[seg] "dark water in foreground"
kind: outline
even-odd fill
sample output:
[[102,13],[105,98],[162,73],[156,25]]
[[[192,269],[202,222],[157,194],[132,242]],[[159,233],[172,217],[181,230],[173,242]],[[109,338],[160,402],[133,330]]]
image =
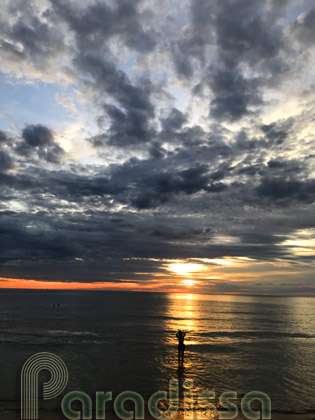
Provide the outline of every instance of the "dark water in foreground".
[[[67,365],[70,377],[66,391],[81,390],[92,395],[97,391],[111,391],[115,394],[125,390],[137,391],[146,397],[159,390],[167,390],[169,379],[189,379],[193,381],[196,390],[214,390],[218,396],[225,390],[235,391],[241,396],[250,391],[256,390],[265,392],[271,397],[273,411],[300,412],[315,410],[315,298],[291,298],[193,295],[109,292],[0,291],[0,399],[3,405],[20,399],[20,371],[25,359],[38,352],[51,352],[61,357]],[[175,331],[180,328],[187,332],[185,369],[178,371]],[[53,303],[60,303],[60,307],[53,307]]]

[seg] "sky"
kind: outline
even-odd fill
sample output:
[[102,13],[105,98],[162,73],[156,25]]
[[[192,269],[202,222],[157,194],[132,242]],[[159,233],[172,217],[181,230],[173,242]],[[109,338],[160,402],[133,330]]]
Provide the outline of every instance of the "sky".
[[314,211],[315,193],[314,136],[315,0],[97,0],[1,0],[0,17],[0,288],[84,289],[248,294],[315,295],[315,224]]

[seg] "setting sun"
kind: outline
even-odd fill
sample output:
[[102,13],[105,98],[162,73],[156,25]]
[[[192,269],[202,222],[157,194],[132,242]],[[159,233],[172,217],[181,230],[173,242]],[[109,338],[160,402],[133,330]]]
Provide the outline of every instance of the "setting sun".
[[187,263],[175,262],[177,263],[172,263],[168,265],[168,269],[173,272],[179,275],[189,275],[190,273],[202,271],[204,268],[204,266],[200,264],[194,263]]
[[183,285],[190,287],[196,284],[196,281],[188,279],[184,280],[182,282]]

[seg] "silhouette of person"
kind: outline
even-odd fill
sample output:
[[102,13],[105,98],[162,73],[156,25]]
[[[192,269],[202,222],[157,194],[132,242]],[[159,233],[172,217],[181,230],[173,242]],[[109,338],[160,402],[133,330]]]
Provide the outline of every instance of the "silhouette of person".
[[178,330],[176,334],[176,336],[178,340],[178,363],[184,362],[184,354],[185,346],[184,341],[186,333],[180,330]]

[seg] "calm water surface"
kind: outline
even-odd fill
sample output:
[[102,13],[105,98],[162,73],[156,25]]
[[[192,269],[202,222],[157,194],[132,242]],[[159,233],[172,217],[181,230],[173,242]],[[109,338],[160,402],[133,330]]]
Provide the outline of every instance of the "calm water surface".
[[[125,390],[136,391],[147,397],[158,390],[167,390],[169,379],[193,380],[195,391],[212,390],[218,395],[227,390],[235,391],[241,396],[250,391],[256,390],[264,392],[271,396],[273,410],[301,412],[315,410],[315,300],[311,298],[289,298],[140,293],[108,292],[0,291],[0,367],[1,371],[0,398],[3,404],[19,400],[21,367],[26,359],[37,352],[48,351],[59,355],[66,363],[70,376],[67,391],[81,390],[92,395],[97,391],[111,391],[115,394]],[[178,370],[175,332],[178,328],[187,332],[185,368]]]

